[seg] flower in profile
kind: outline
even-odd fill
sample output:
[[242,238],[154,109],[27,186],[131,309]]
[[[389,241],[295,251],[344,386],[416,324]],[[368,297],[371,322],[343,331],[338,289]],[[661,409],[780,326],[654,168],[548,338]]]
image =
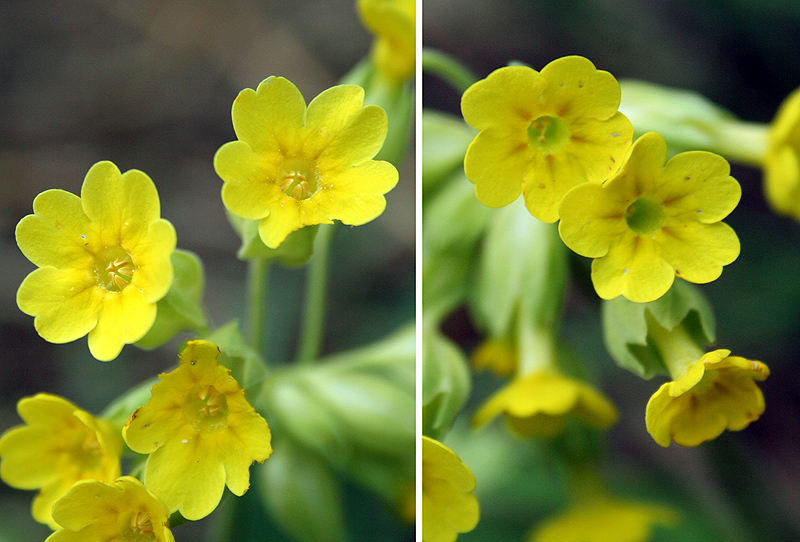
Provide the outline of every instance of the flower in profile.
[[800,89],[797,89],[784,100],[770,126],[767,138],[768,142],[763,161],[765,192],[767,200],[778,212],[791,216],[796,220],[800,220]]
[[471,362],[475,370],[488,369],[498,377],[508,377],[516,372],[519,364],[518,357],[515,347],[510,341],[501,339],[490,339],[483,342],[476,347],[471,357]]
[[568,416],[573,416],[590,426],[603,430],[615,423],[618,416],[615,408],[609,400],[589,385],[569,378],[552,369],[544,369],[517,377],[483,404],[473,417],[472,424],[475,428],[482,426],[500,414],[505,414],[505,419],[512,431],[523,437],[537,436],[550,437],[557,435],[565,425]]
[[88,540],[123,542],[174,542],[174,538],[168,526],[169,512],[165,505],[144,487],[140,481],[130,476],[124,476],[113,482],[105,483],[95,480],[85,480],[77,483],[62,497],[53,506],[53,516],[62,528],[48,537],[45,542],[74,542]]
[[375,36],[375,40],[372,53],[375,64],[381,74],[391,81],[403,81],[414,76],[416,60],[416,0],[358,0],[358,8],[359,14],[364,24]]
[[276,249],[293,230],[316,224],[332,224],[334,219],[350,225],[361,225],[375,219],[384,211],[386,203],[384,195],[396,185],[399,174],[389,162],[371,160],[381,148],[387,133],[387,118],[384,110],[375,105],[363,106],[364,90],[356,85],[338,85],[323,92],[307,106],[299,90],[287,79],[269,76],[256,90],[246,89],[237,96],[232,109],[233,125],[238,141],[228,142],[219,149],[214,158],[214,168],[223,181],[222,201],[230,212],[245,219],[260,220],[259,235],[267,247]]
[[90,352],[97,359],[107,361],[116,358],[124,345],[139,341],[152,326],[156,315],[156,302],[165,296],[172,282],[173,272],[170,258],[176,243],[175,230],[169,222],[161,218],[158,193],[151,179],[141,171],[131,170],[122,175],[112,162],[105,161],[94,164],[87,174],[79,197],[62,190],[48,190],[38,195],[33,202],[34,214],[23,217],[16,229],[16,240],[23,254],[38,267],[24,279],[17,293],[17,304],[23,312],[34,317],[35,330],[46,340],[55,343],[71,342],[87,334]]
[[620,102],[620,86],[610,73],[598,69],[587,59],[576,55],[553,60],[539,72],[523,65],[500,68],[467,89],[462,98],[461,107],[464,119],[480,132],[469,146],[464,161],[466,175],[475,185],[475,192],[479,201],[489,207],[501,207],[509,204],[523,194],[526,206],[533,216],[545,222],[552,223],[558,220],[558,206],[564,194],[576,185],[587,182],[600,183],[615,172],[629,148],[633,133],[631,123],[618,109]]
[[242,389],[226,368],[218,364],[219,349],[211,342],[199,340],[189,342],[180,357],[180,366],[171,372],[160,375],[160,382],[153,386],[151,399],[146,405],[137,409],[123,429],[123,438],[133,451],[149,455],[145,469],[144,482],[147,488],[165,502],[171,512],[178,510],[186,519],[195,520],[206,516],[218,505],[226,485],[234,495],[242,496],[249,487],[249,467],[255,461],[262,462],[272,453],[270,432],[266,422],[247,401]]
[[763,395],[755,382],[765,380],[769,375],[769,368],[763,363],[729,355],[729,350],[720,349],[705,354],[680,377],[662,385],[649,401],[646,410],[646,425],[648,431],[659,445],[668,447],[671,439],[680,446],[695,446],[717,437],[726,429],[736,431],[744,429],[763,414],[765,407]]
[[676,275],[692,283],[709,283],[721,275],[723,266],[731,263],[739,256],[740,244],[735,232],[722,221],[738,204],[741,194],[739,183],[729,175],[730,167],[723,157],[704,151],[693,151],[675,155],[664,165],[667,155],[667,144],[657,132],[650,132],[641,136],[633,145],[627,161],[616,175],[603,184],[586,184],[576,187],[565,196],[560,207],[559,233],[567,246],[580,255],[593,258],[591,277],[597,293],[602,299],[611,299],[621,294],[633,302],[648,302],[657,299],[669,290]]
[[18,413],[26,424],[11,428],[0,437],[0,478],[10,486],[21,489],[40,489],[32,504],[32,515],[36,521],[47,524],[53,529],[58,528],[51,513],[54,503],[77,481],[89,479],[112,482],[120,475],[120,457],[122,449],[122,440],[117,429],[107,422],[92,416],[61,397],[42,393],[21,399],[17,404]]
[[431,438],[422,436],[422,542],[454,542],[459,534],[470,531],[477,525],[479,518],[479,508],[477,499],[473,493],[476,484],[474,476],[470,470],[450,448]]

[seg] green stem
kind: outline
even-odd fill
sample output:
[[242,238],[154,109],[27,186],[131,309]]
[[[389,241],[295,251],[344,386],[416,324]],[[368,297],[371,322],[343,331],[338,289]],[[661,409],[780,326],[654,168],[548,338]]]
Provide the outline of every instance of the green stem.
[[479,79],[457,59],[443,52],[435,50],[423,48],[422,53],[422,70],[436,75],[448,83],[453,87],[461,94]]
[[760,123],[740,121],[736,120],[725,123],[716,133],[716,137],[712,151],[720,153],[729,160],[750,166],[760,168],[767,150],[769,125]]
[[261,355],[264,356],[264,318],[266,306],[266,297],[268,274],[270,259],[256,258],[250,260],[248,264],[247,289],[248,325],[248,337],[251,347]]
[[648,331],[648,336],[658,350],[673,380],[679,380],[693,364],[700,360],[705,353],[697,344],[682,324],[675,326],[672,330],[668,330],[661,326],[650,314],[646,312]]
[[327,292],[327,283],[328,265],[331,243],[335,230],[335,225],[321,225],[316,238],[314,251],[307,280],[306,296],[304,310],[304,318],[297,359],[299,363],[307,365],[313,364],[319,354],[322,338],[325,309],[325,300]]

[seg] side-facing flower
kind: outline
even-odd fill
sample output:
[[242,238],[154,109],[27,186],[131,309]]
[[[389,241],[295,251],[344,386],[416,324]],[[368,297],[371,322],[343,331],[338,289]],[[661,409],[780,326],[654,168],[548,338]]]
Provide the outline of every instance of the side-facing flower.
[[10,486],[21,489],[40,489],[32,504],[32,515],[36,521],[47,524],[53,529],[58,528],[51,514],[54,502],[60,497],[76,482],[89,478],[112,483],[120,474],[120,457],[122,449],[122,440],[117,429],[107,422],[96,418],[61,397],[41,393],[34,396],[21,399],[17,404],[18,413],[26,424],[11,428],[0,437],[0,478]]
[[105,483],[95,480],[85,480],[77,483],[62,497],[53,506],[53,516],[62,528],[48,537],[45,542],[78,542],[92,540],[111,542],[174,542],[174,538],[168,526],[169,513],[164,503],[147,490],[138,479],[125,475],[112,483]]
[[46,340],[55,343],[71,342],[87,334],[89,349],[95,358],[106,361],[116,358],[124,345],[140,340],[152,326],[156,315],[156,302],[165,296],[172,282],[173,272],[170,257],[176,243],[175,230],[169,222],[160,218],[160,205],[157,191],[151,179],[141,171],[131,170],[123,174],[110,161],[94,164],[87,174],[79,197],[62,190],[52,189],[39,194],[33,202],[34,214],[23,217],[16,229],[16,240],[23,254],[39,268],[28,275],[17,292],[17,303],[22,311],[34,317],[35,330]]
[[242,389],[226,368],[218,364],[219,349],[211,342],[198,340],[189,342],[181,354],[179,367],[169,373],[160,375],[160,382],[154,385],[150,402],[135,411],[122,431],[125,441],[133,451],[149,455],[145,469],[144,482],[147,488],[165,502],[171,512],[178,510],[187,519],[196,520],[206,516],[218,505],[226,485],[234,495],[242,496],[249,487],[249,467],[254,461],[263,462],[272,453],[270,432],[266,422],[247,401]]
[[763,161],[765,195],[768,201],[776,211],[791,216],[796,220],[800,220],[800,89],[797,89],[784,100],[769,128],[767,149]]
[[385,77],[392,81],[403,81],[414,76],[416,60],[416,0],[358,0],[358,8],[359,14],[364,24],[375,36],[372,53],[375,64],[380,72]]
[[765,380],[770,374],[767,366],[763,363],[729,355],[729,350],[720,349],[707,353],[689,367],[684,374],[661,386],[648,402],[646,413],[646,425],[648,431],[659,445],[667,447],[671,440],[682,446],[695,446],[717,437],[726,429],[736,431],[744,429],[763,414],[765,407],[763,395],[755,382]]
[[214,168],[223,181],[222,200],[229,212],[246,219],[260,220],[259,235],[267,247],[277,248],[290,233],[305,226],[332,223],[337,220],[349,225],[361,225],[375,219],[384,211],[386,203],[384,195],[397,184],[398,172],[389,162],[372,160],[382,146],[387,134],[387,118],[384,110],[375,105],[364,106],[364,90],[356,85],[339,85],[324,91],[306,106],[303,96],[291,82],[281,77],[269,77],[258,86],[257,90],[245,89],[237,96],[232,108],[233,125],[238,140],[224,144],[214,156]]
[[512,431],[523,437],[539,436],[544,437],[552,437],[560,432],[569,416],[573,416],[590,426],[603,430],[615,423],[618,417],[615,407],[606,397],[589,385],[567,377],[552,369],[542,369],[523,376],[516,377],[510,383],[495,394],[476,412],[472,420],[472,426],[477,427],[482,426],[500,414],[505,414],[505,419]]
[[422,542],[454,542],[459,534],[470,531],[477,525],[479,518],[479,508],[477,499],[473,493],[476,485],[475,478],[470,470],[450,448],[431,438],[422,436]]
[[488,339],[477,346],[472,354],[470,361],[473,367],[476,371],[487,369],[499,377],[508,377],[512,375],[517,371],[519,363],[515,346],[511,341],[500,339]]
[[718,155],[703,151],[694,151],[678,154],[665,163],[668,149],[663,138],[655,132],[650,132],[637,139],[625,164],[617,174],[603,184],[585,184],[574,188],[564,197],[559,210],[560,217],[559,232],[565,244],[578,254],[593,258],[591,279],[599,296],[607,300],[622,295],[636,303],[656,300],[669,290],[676,275],[690,282],[707,284],[721,276],[723,266],[731,263],[739,256],[740,244],[734,231],[722,221],[736,206],[741,196],[741,187],[731,175],[728,162]]
[[610,73],[598,69],[587,59],[576,55],[553,60],[539,72],[524,66],[511,66],[498,69],[469,88],[462,97],[461,108],[465,120],[480,132],[469,146],[464,161],[466,175],[475,185],[476,197],[487,207],[501,207],[509,204],[523,194],[526,206],[534,217],[549,223],[558,221],[558,206],[564,194],[576,185],[587,182],[602,182],[617,170],[629,148],[633,132],[630,121],[618,110],[620,102],[620,86]]

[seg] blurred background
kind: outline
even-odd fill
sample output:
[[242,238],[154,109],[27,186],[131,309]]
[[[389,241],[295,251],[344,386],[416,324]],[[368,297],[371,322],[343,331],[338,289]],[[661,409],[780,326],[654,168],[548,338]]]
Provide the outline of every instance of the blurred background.
[[[572,254],[572,278],[561,336],[584,360],[600,385],[619,407],[622,418],[609,434],[606,475],[617,494],[677,506],[685,520],[674,530],[658,529],[652,540],[745,541],[800,540],[800,370],[800,231],[800,224],[774,214],[763,200],[760,170],[733,165],[732,174],[741,184],[744,197],[727,221],[742,239],[741,256],[712,284],[701,286],[717,313],[717,347],[767,363],[773,374],[761,385],[767,404],[765,415],[742,432],[728,433],[697,448],[659,447],[645,430],[644,413],[647,400],[665,380],[644,381],[614,365],[601,342],[598,299],[589,280],[589,260]],[[633,78],[699,92],[747,121],[769,122],[783,98],[800,85],[800,3],[775,0],[672,0],[653,2],[630,0],[425,0],[423,6],[423,44],[456,56],[482,78],[514,59],[538,69],[562,55],[582,55],[619,79]],[[483,373],[473,376],[473,397],[456,427],[445,440],[475,473],[482,520],[474,531],[458,538],[465,541],[522,540],[531,527],[564,508],[564,495],[554,494],[552,466],[539,445],[513,439],[500,423],[473,434],[462,427],[465,419],[502,382]],[[459,115],[459,95],[436,77],[423,76],[423,106]],[[469,352],[479,339],[464,310],[448,319],[444,330]]]
[[[13,231],[20,218],[31,213],[34,196],[47,189],[58,188],[78,194],[86,172],[96,161],[111,160],[123,171],[139,168],[152,178],[160,192],[162,216],[174,223],[179,247],[199,254],[206,268],[206,307],[216,327],[243,316],[245,264],[234,257],[240,241],[229,225],[219,196],[222,183],[213,170],[212,157],[221,144],[235,139],[230,114],[232,102],[242,88],[254,88],[269,75],[285,76],[299,88],[307,102],[337,81],[368,53],[372,38],[358,20],[354,0],[215,1],[211,0],[15,0],[0,3],[0,322],[0,432],[20,423],[15,404],[20,398],[43,391],[61,395],[96,414],[127,388],[176,364],[181,337],[150,353],[128,345],[118,359],[104,364],[90,357],[85,338],[66,345],[50,345],[35,334],[33,319],[19,311],[14,300],[19,283],[34,268],[17,249]],[[387,211],[373,223],[357,228],[342,227],[337,230],[331,262],[331,281],[324,353],[332,353],[376,340],[414,317],[415,186],[413,144],[400,171],[400,183],[387,197]],[[290,360],[295,351],[304,273],[274,265],[268,296],[268,356],[273,364]],[[0,485],[0,537],[1,541],[44,540],[51,531],[30,518],[29,507],[34,494]],[[408,530],[377,504],[349,486],[348,502],[356,540],[377,528],[389,539]],[[176,539],[215,541],[213,513],[209,518],[177,528]],[[263,540],[275,527],[263,522],[239,538]],[[251,492],[246,497],[248,514],[263,515]]]

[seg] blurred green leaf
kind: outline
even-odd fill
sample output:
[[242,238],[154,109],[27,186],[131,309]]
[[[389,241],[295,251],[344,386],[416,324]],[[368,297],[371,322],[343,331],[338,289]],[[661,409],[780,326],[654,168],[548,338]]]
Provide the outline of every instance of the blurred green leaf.
[[267,372],[265,364],[260,355],[247,344],[240,332],[237,321],[232,321],[208,335],[207,340],[215,343],[220,349],[221,354],[218,358],[218,363],[230,369],[232,375],[243,389],[251,402],[257,399],[251,395],[256,392],[254,388],[263,380]]

